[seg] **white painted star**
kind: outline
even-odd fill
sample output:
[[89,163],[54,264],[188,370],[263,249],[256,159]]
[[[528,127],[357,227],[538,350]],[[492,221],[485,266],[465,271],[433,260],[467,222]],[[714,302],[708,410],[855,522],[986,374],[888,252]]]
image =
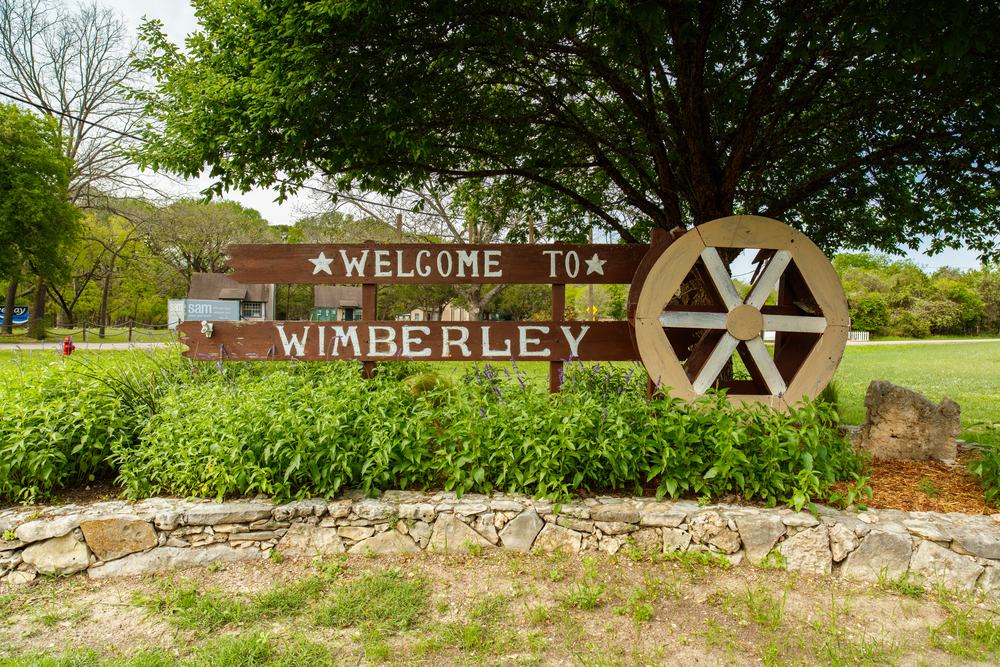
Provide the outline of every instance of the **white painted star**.
[[322,251],[317,258],[308,260],[315,265],[313,275],[317,274],[322,271],[332,276],[332,272],[330,268],[333,258],[326,258],[324,253]]
[[600,260],[597,253],[595,253],[592,259],[585,260],[588,267],[586,275],[593,273],[604,275],[603,266],[608,260]]

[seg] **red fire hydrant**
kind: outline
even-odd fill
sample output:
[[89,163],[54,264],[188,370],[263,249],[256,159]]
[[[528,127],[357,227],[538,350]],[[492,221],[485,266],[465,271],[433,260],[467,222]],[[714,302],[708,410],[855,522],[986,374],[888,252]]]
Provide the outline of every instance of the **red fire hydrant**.
[[71,354],[77,348],[72,342],[72,337],[65,337],[63,344],[63,355],[66,356]]

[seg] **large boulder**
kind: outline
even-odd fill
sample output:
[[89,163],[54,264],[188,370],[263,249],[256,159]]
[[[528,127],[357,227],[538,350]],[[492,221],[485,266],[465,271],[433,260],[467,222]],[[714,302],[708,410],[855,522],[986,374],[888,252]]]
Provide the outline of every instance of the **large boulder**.
[[946,396],[939,406],[920,393],[882,381],[873,381],[868,388],[864,403],[866,410],[866,421],[859,434],[860,447],[872,453],[875,458],[898,460],[929,460],[951,462],[955,460],[957,455],[956,437],[960,432],[960,408],[958,404]]

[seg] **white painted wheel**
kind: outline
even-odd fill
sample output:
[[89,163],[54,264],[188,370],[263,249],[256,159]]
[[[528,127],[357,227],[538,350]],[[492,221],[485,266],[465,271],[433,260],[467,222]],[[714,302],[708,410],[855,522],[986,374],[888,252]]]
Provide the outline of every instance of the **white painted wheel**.
[[[835,372],[845,348],[849,323],[847,303],[840,280],[828,259],[805,235],[779,222],[754,216],[738,216],[709,222],[687,232],[668,247],[652,267],[640,290],[634,321],[638,351],[652,379],[673,396],[692,401],[714,387],[728,389],[730,402],[760,402],[782,409],[804,397],[813,398],[821,392]],[[719,248],[759,248],[760,267],[748,296],[742,300],[719,253]],[[670,303],[685,278],[694,270],[713,294],[715,306],[687,307]],[[720,374],[735,352],[740,355],[752,380],[719,380]],[[769,352],[762,336],[765,331],[776,332],[774,358]],[[764,304],[776,287],[779,295],[777,306]]]

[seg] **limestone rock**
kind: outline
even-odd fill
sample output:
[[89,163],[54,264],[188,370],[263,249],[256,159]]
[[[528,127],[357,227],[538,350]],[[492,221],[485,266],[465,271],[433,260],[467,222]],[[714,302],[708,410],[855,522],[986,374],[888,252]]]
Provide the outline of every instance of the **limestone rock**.
[[872,381],[865,396],[866,420],[860,432],[860,446],[877,458],[899,460],[919,460],[954,461],[957,455],[956,437],[960,432],[960,406],[949,398],[945,397],[939,406],[922,394],[882,381]]
[[286,504],[272,509],[272,514],[273,518],[278,521],[288,521],[296,516],[296,510],[297,502],[290,502]]
[[836,523],[829,528],[830,543],[834,562],[841,562],[860,545],[860,541],[853,531],[841,523]]
[[832,556],[828,528],[824,525],[805,529],[784,541],[779,548],[782,555],[785,559],[788,570],[800,572],[806,574],[829,575],[832,567]]
[[[278,543],[277,549],[283,556],[302,558],[325,557],[335,554],[344,553],[345,549],[336,528],[326,528],[297,523],[292,525]],[[240,536],[233,536],[233,540]]]
[[156,534],[151,524],[145,521],[134,518],[117,517],[104,519],[92,519],[81,522],[80,527],[84,535],[87,545],[101,561],[110,561],[137,552],[146,550],[157,546]]
[[768,554],[782,535],[786,532],[785,525],[779,516],[763,514],[737,517],[735,520],[740,538],[746,551],[746,557],[751,564],[758,565]]
[[522,512],[525,508],[524,504],[515,501],[504,499],[495,499],[490,501],[490,508],[496,512],[506,511],[507,512]]
[[177,510],[164,510],[155,512],[153,520],[154,525],[158,530],[165,531],[171,531],[177,528],[180,524],[180,522],[184,515],[184,512]]
[[559,525],[579,532],[588,533],[594,533],[595,522],[587,520],[578,519],[570,517],[559,516],[555,522]]
[[608,555],[613,556],[618,552],[621,547],[621,541],[615,537],[606,537],[598,541],[599,549],[605,551]]
[[692,541],[692,536],[686,532],[676,528],[663,528],[663,547],[664,553],[675,551],[686,551],[689,547]]
[[560,517],[569,517],[580,520],[586,520],[591,519],[591,509],[585,505],[569,504],[561,505],[559,513]]
[[662,551],[662,534],[660,528],[643,528],[628,536],[633,545],[643,551]]
[[84,515],[69,515],[49,520],[37,520],[28,522],[21,525],[15,531],[16,538],[26,544],[66,535],[79,526],[80,522],[88,518]]
[[[19,549],[25,545],[20,539],[6,540],[0,538],[0,552]],[[1,531],[0,535],[2,535]]]
[[468,554],[474,549],[492,549],[493,545],[478,533],[452,514],[443,514],[435,521],[428,549],[435,553],[462,554]]
[[431,535],[431,525],[422,521],[418,521],[408,528],[408,533],[414,540],[421,549],[426,548]]
[[956,530],[953,534],[952,550],[960,554],[971,555],[994,560],[1000,559],[1000,535],[993,531],[984,531]]
[[690,530],[693,540],[700,544],[709,544],[722,550],[726,553],[734,553],[740,549],[740,539],[738,534],[729,528],[729,522],[716,512],[710,511],[699,514],[690,520]]
[[401,555],[422,553],[420,549],[409,535],[405,535],[395,530],[389,530],[374,536],[356,544],[348,550],[351,555]]
[[434,506],[429,504],[401,504],[399,507],[399,517],[413,519],[426,522],[433,522],[436,514]]
[[38,575],[34,572],[15,571],[10,573],[7,578],[7,583],[11,586],[22,586],[27,584],[34,580]]
[[488,509],[487,505],[480,503],[464,503],[453,506],[453,511],[455,514],[467,517],[485,513]]
[[473,529],[495,546],[499,545],[499,538],[495,524],[495,514],[492,512],[478,515],[472,525]]
[[360,541],[369,538],[375,534],[375,528],[368,526],[343,526],[337,529],[337,532],[339,536],[352,541]]
[[910,562],[910,572],[920,576],[929,584],[943,584],[947,589],[970,590],[975,586],[980,575],[984,572],[985,568],[977,563],[973,557],[959,555],[928,540],[924,540],[913,555]]
[[352,501],[348,500],[337,500],[328,503],[326,508],[330,519],[335,519],[347,517],[350,513],[352,505]]
[[912,550],[912,543],[909,535],[873,529],[861,542],[860,546],[849,554],[844,561],[842,572],[843,577],[851,577],[861,581],[878,582],[880,573],[892,580],[897,580],[908,571]]
[[988,566],[980,577],[978,585],[982,589],[984,593],[995,596],[1000,590],[1000,567]]
[[602,505],[591,510],[591,517],[594,521],[607,522],[639,523],[639,513],[630,505],[621,503],[612,505]]
[[392,505],[378,500],[367,499],[359,503],[355,503],[352,509],[359,518],[372,521],[384,521],[395,517],[398,513],[396,507]]
[[221,524],[242,523],[247,523],[271,517],[272,511],[271,506],[267,505],[244,503],[205,503],[189,508],[186,513],[186,524],[198,526]]
[[706,544],[723,530],[728,528],[728,522],[720,516],[717,512],[711,511],[707,511],[699,514],[692,518],[689,522],[689,530],[695,543]]
[[529,552],[543,526],[544,522],[532,508],[522,512],[515,518],[507,522],[499,534],[500,539],[505,549],[522,552]]
[[789,514],[781,516],[781,519],[784,525],[790,527],[803,527],[808,528],[817,526],[820,522],[815,516],[805,512],[801,512],[794,514]]
[[22,554],[23,561],[33,566],[41,573],[56,575],[62,575],[71,574],[85,569],[89,566],[91,552],[86,544],[77,540],[75,536],[71,534],[34,543],[25,548]]
[[117,560],[90,567],[87,572],[91,579],[101,579],[110,577],[138,575],[212,565],[216,563],[260,559],[263,553],[256,547],[235,549],[227,545],[218,544],[205,548],[192,549],[190,548],[158,547],[147,552],[133,554]]
[[687,519],[687,513],[674,509],[672,505],[661,503],[652,503],[645,506],[640,513],[640,524],[644,526],[677,527]]
[[582,537],[581,533],[553,524],[545,524],[535,542],[535,547],[543,552],[560,552],[572,554],[579,553],[581,549]]
[[630,533],[638,530],[638,526],[629,523],[619,522],[594,521],[594,525],[605,534],[610,535],[618,535]]
[[951,532],[940,524],[928,521],[912,519],[903,520],[903,524],[910,533],[924,539],[939,542],[950,542],[952,538]]

